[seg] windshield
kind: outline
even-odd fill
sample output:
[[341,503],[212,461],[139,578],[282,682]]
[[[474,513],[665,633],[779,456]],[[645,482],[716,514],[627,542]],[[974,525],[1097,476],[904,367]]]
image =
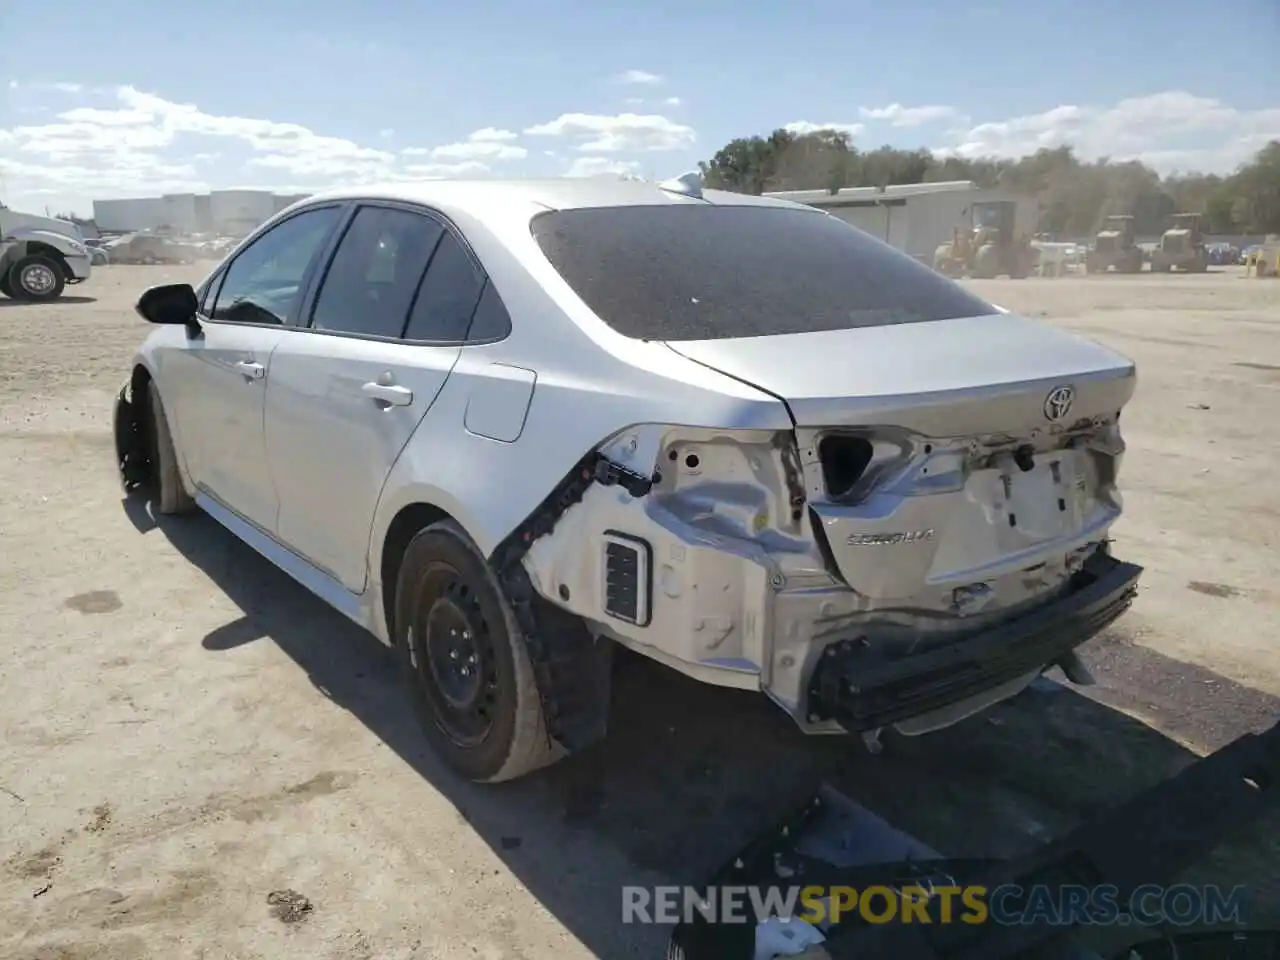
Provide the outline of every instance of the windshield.
[[533,233],[546,256],[583,301],[611,328],[631,338],[679,341],[799,333],[982,316],[998,312],[990,304],[909,257],[835,217],[798,208],[699,204],[661,204],[613,208],[592,208],[543,213],[533,220]]
[[1000,208],[989,205],[976,205],[974,209],[974,222],[976,227],[995,227],[999,226],[1000,216]]

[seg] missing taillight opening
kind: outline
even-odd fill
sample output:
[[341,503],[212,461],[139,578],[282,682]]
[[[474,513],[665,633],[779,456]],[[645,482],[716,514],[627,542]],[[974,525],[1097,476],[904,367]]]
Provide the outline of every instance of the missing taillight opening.
[[849,495],[863,475],[873,456],[873,447],[870,441],[861,437],[835,434],[823,438],[817,447],[825,485],[829,497],[838,499]]

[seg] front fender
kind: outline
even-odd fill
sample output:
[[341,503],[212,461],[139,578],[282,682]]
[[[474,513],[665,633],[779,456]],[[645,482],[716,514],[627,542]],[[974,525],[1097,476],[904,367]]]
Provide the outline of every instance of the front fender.
[[54,248],[66,256],[86,256],[86,248],[75,238],[54,231],[21,227],[8,233],[6,238],[22,243],[39,243]]

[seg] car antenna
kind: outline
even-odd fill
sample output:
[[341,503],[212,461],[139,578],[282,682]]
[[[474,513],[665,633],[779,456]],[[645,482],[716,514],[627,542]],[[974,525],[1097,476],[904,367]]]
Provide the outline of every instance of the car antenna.
[[676,193],[699,199],[703,199],[701,172],[694,170],[670,179],[659,182],[658,187],[664,191]]

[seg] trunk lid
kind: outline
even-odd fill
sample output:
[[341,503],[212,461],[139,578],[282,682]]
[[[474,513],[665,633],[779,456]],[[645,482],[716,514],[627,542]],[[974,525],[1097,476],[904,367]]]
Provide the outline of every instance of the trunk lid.
[[962,613],[1014,605],[1059,584],[1092,544],[1104,539],[1121,506],[1115,479],[1123,449],[1116,420],[1135,390],[1136,370],[1130,360],[1098,344],[1010,313],[981,317],[758,338],[667,342],[680,354],[778,396],[788,405],[794,421],[806,497],[841,577],[867,597]]
[[1133,393],[1135,370],[1131,360],[1088,340],[1011,314],[789,335],[667,343],[680,354],[778,396],[786,402],[798,427],[894,424],[932,437],[1029,430],[1050,426],[1043,409],[1048,390],[1060,385],[1072,385],[1075,395],[1067,419],[1115,414]]

